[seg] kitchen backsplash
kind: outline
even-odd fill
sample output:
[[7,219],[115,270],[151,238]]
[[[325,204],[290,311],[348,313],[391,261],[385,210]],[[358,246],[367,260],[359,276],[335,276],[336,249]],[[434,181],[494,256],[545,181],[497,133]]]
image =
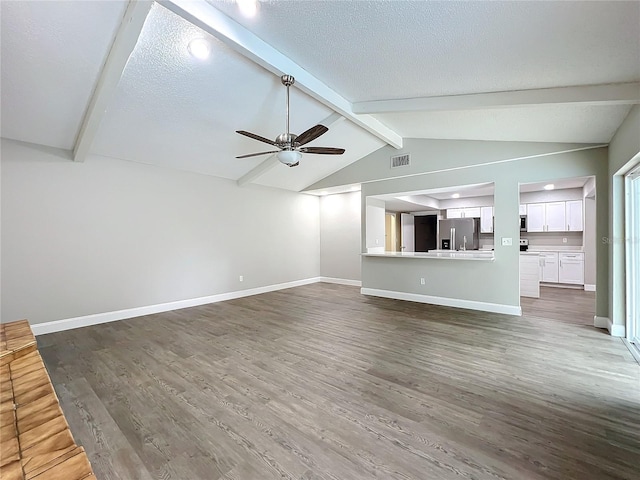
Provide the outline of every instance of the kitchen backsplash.
[[[571,246],[578,247],[583,247],[583,233],[581,232],[539,233],[521,232],[520,238],[525,238],[529,240],[529,246],[562,246],[567,247]],[[492,248],[494,244],[494,234],[479,234],[479,249]],[[563,238],[567,239],[566,243],[563,242]]]
[[[561,246],[583,246],[583,232],[567,232],[551,233],[547,232],[543,233],[521,232],[520,238],[528,239],[530,247],[535,245],[550,246],[558,245]],[[567,239],[566,243],[562,242],[565,237]]]

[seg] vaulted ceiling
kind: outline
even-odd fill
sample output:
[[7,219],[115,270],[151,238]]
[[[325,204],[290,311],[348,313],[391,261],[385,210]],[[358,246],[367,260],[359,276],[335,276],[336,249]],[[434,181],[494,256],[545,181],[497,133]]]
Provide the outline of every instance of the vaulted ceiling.
[[[298,191],[387,144],[400,146],[403,138],[430,138],[580,143],[608,143],[634,103],[640,103],[640,2],[550,2],[270,1],[258,2],[256,16],[245,16],[234,1],[196,1],[130,2],[118,1],[1,2],[1,90],[2,137],[71,150],[79,162],[93,154],[151,164]],[[267,145],[236,134],[234,130],[247,130],[272,140],[285,131],[285,91],[278,77],[285,72],[297,77],[291,92],[291,132],[299,133],[323,121],[330,131],[308,145],[346,148],[344,156],[305,155],[298,167],[288,168],[269,155],[236,160],[235,156],[272,149]],[[192,57],[186,48],[193,38],[206,38],[212,53],[205,61]]]

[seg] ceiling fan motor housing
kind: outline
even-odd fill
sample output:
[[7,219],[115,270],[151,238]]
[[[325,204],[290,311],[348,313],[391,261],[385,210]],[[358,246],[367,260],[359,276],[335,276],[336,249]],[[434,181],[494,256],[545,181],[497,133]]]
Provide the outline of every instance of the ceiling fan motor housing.
[[281,148],[286,149],[291,149],[295,147],[294,143],[297,137],[297,135],[289,133],[282,133],[275,139],[275,143]]

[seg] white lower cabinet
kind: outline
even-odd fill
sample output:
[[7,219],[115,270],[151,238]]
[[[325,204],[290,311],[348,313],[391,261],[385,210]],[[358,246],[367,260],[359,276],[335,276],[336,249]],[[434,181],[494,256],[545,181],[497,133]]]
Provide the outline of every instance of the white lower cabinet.
[[565,253],[559,252],[559,283],[576,284],[584,284],[584,253]]
[[558,283],[559,279],[558,260],[558,252],[544,252],[540,254],[540,281],[545,282],[554,283]]
[[570,252],[540,252],[540,281],[548,283],[558,283],[584,285],[584,253],[578,252],[568,253]]

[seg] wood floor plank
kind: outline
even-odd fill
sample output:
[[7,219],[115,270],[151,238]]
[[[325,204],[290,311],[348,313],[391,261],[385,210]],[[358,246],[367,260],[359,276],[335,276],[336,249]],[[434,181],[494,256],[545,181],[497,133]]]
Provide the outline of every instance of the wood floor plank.
[[[322,283],[38,337],[40,350],[75,438],[85,449],[100,480],[135,478],[253,480],[288,478],[299,480],[419,479],[637,480],[640,454],[640,370],[621,341],[592,328],[594,293],[542,287],[541,299],[523,299],[523,317],[517,317],[362,296],[357,288]],[[30,367],[22,378],[30,381]]]

